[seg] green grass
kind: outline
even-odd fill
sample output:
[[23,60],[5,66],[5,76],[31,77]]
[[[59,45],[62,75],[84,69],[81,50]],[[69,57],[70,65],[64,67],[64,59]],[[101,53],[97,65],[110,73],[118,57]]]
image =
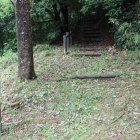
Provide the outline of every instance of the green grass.
[[[2,105],[3,128],[4,134],[0,136],[0,140],[68,140],[106,140],[110,139],[117,140],[136,140],[140,139],[140,83],[140,51],[124,51],[104,52],[107,54],[100,57],[80,57],[72,55],[76,52],[75,47],[69,50],[71,53],[67,55],[63,55],[61,48],[57,47],[53,49],[47,45],[38,45],[34,47],[35,53],[34,51],[35,70],[38,78],[36,80],[20,82],[17,77],[17,55],[14,53],[8,53],[0,59],[1,87],[1,93],[2,91],[1,100],[3,102],[15,102],[20,101],[22,105],[13,107],[3,104]],[[78,74],[116,74],[122,74],[122,77],[111,79],[86,79],[82,80],[76,79],[71,79],[68,77]],[[12,122],[17,122],[23,121],[14,125]]]

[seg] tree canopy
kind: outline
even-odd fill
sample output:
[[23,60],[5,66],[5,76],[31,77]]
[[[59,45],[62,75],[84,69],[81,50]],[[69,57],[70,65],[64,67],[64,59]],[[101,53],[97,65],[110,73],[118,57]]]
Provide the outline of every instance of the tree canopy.
[[[103,24],[104,28],[106,28],[106,25],[111,25],[111,30],[114,34],[115,44],[120,47],[132,49],[133,48],[138,48],[140,44],[140,32],[139,28],[140,24],[139,16],[140,12],[139,10],[140,4],[138,0],[115,0],[117,1],[111,0],[72,0],[31,0],[31,15],[32,21],[33,37],[34,43],[39,43],[46,42],[51,43],[58,39],[64,33],[72,28],[77,20],[81,21],[90,18],[96,18],[98,24]],[[1,35],[0,40],[0,46],[1,52],[7,51],[9,48],[16,52],[16,47],[15,26],[14,7],[12,4],[13,2],[9,0],[1,0],[0,7],[0,31]]]

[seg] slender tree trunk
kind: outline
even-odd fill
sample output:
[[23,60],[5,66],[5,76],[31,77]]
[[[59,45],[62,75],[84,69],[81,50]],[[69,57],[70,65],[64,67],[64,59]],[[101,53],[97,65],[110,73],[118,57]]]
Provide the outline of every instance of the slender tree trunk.
[[60,16],[57,5],[53,0],[54,4],[52,6],[54,14],[54,23],[57,28],[61,29],[62,33],[63,32],[61,20]]
[[15,0],[15,8],[16,26],[17,43],[18,47],[18,75],[21,80],[29,79],[33,79],[37,77],[36,76],[34,70],[33,52],[32,39],[32,29],[31,25],[30,10],[30,0]]
[[0,104],[0,134],[2,134],[2,122],[1,109],[1,102]]
[[67,32],[69,31],[69,21],[68,8],[67,3],[68,5],[67,1],[66,3],[62,3],[60,4],[61,10],[63,17],[64,22],[63,20],[64,23],[64,31]]

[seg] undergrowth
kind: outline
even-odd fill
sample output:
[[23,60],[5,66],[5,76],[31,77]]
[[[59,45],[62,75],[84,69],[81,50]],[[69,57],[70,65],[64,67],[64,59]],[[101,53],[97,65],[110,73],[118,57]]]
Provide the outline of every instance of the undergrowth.
[[[0,138],[2,140],[17,140],[21,139],[28,140],[104,140],[110,139],[117,140],[119,139],[124,140],[136,140],[140,139],[140,96],[140,89],[139,85],[140,77],[140,51],[119,51],[115,50],[111,52],[104,52],[107,54],[100,57],[80,57],[72,55],[76,49],[70,49],[71,53],[67,55],[64,55],[60,47],[53,48],[47,45],[38,45],[34,47],[35,70],[38,78],[36,80],[20,82],[17,76],[17,54],[9,52],[2,57],[0,61],[1,85],[1,92],[3,133]],[[121,77],[110,79],[86,79],[82,80],[78,79],[70,79],[71,76],[79,74],[111,74],[113,73],[122,74]],[[14,106],[15,107],[9,106],[4,102],[9,103],[20,102],[20,105]]]

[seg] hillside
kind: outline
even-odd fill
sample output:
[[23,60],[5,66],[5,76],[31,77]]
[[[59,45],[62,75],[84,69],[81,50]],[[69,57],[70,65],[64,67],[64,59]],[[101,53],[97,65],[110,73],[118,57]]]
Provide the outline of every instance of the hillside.
[[[140,140],[140,85],[140,51],[130,51],[126,50],[122,51],[112,48],[107,47],[107,50],[101,51],[102,55],[99,57],[80,57],[74,53],[80,54],[76,46],[72,46],[69,50],[69,55],[64,55],[60,46],[52,47],[48,45],[38,45],[34,47],[35,72],[38,78],[36,80],[20,82],[17,77],[17,54],[9,52],[3,56],[0,60],[1,86],[2,117],[3,133],[0,138],[0,140],[76,140],[106,140],[110,139],[117,140]],[[113,73],[121,74],[120,77],[109,79],[70,79],[71,76],[79,74],[115,74]]]

